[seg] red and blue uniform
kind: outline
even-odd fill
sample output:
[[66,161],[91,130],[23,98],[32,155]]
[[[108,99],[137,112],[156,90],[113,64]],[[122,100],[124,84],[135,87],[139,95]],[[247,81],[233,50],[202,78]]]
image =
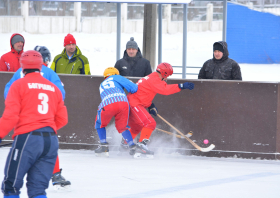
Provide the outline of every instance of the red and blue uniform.
[[68,121],[67,110],[64,104],[61,92],[55,85],[46,79],[38,72],[28,73],[24,78],[16,80],[11,86],[5,102],[5,109],[2,117],[0,120],[0,139],[4,138],[14,128],[14,133],[12,137],[14,141],[8,156],[4,172],[5,176],[2,185],[2,191],[5,196],[18,196],[23,183],[23,178],[27,172],[27,182],[28,196],[33,198],[46,195],[45,191],[48,187],[50,181],[57,156],[58,146],[57,130],[66,125]]
[[101,100],[102,100],[98,108],[95,125],[101,142],[102,143],[106,142],[106,133],[105,128],[109,123],[112,118],[115,117],[115,126],[119,133],[123,133],[124,131],[128,131],[129,127],[128,125],[129,113],[129,104],[125,93],[124,88],[129,92],[134,93],[138,90],[138,86],[126,78],[119,75],[114,75],[105,79],[101,84],[99,88],[100,92]]
[[[43,62],[42,68],[40,74],[45,78],[53,83],[58,87],[61,92],[64,101],[65,97],[65,93],[64,86],[59,77],[52,69],[48,68],[46,64],[44,63]],[[24,75],[22,71],[22,68],[19,68],[14,74],[10,81],[6,84],[4,91],[4,98],[6,99],[7,96],[10,88],[13,83],[17,80],[24,77]],[[58,157],[56,163],[54,170],[53,171],[54,174],[58,172],[60,172],[59,159]]]

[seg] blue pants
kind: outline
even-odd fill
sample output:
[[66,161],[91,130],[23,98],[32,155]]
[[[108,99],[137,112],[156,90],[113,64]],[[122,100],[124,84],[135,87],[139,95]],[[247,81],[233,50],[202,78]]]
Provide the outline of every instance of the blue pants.
[[23,178],[27,173],[27,182],[26,184],[29,198],[33,198],[40,195],[46,195],[45,191],[48,187],[53,171],[57,156],[58,146],[58,138],[54,132],[49,132],[51,128],[50,127],[46,127],[41,129],[33,131],[29,133],[16,136],[7,158],[4,173],[4,179],[2,183],[2,191],[6,196],[13,195],[19,195],[21,189],[23,185]]

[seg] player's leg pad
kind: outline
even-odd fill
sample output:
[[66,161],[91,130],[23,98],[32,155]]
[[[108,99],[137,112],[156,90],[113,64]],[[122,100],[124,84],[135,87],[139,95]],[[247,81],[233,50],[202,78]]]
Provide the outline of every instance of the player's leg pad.
[[106,156],[104,157],[109,157],[109,146],[107,142],[105,143],[101,143],[99,147],[95,150],[95,154],[97,157]]

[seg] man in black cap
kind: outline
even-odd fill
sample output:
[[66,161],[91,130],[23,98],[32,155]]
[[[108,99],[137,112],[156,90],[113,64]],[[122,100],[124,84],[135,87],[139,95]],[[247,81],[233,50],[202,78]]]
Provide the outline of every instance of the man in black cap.
[[200,71],[198,77],[198,79],[212,79],[231,80],[242,80],[241,72],[240,67],[237,62],[232,59],[228,58],[229,54],[227,47],[227,43],[223,41],[218,41],[220,42],[215,42],[213,46],[213,58],[206,61]]
[[25,41],[23,36],[17,33],[16,33],[12,35],[10,41],[11,51],[3,55],[2,56],[0,60],[0,71],[5,71],[16,72],[20,67],[19,60],[23,51],[23,49]]
[[131,36],[130,41],[128,41],[126,45],[126,49],[124,52],[123,58],[117,61],[115,65],[115,68],[117,68],[122,76],[123,76],[144,77],[152,73],[150,62],[147,59],[143,58],[140,50],[136,42],[135,42],[133,36],[132,38]]

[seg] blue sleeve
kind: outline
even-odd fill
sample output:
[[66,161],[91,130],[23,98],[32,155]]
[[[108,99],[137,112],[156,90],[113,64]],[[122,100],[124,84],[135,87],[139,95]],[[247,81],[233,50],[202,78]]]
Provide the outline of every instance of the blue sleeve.
[[122,86],[129,92],[133,93],[137,92],[138,88],[138,85],[129,80],[124,77],[119,75],[115,75],[114,78],[114,80],[120,84]]
[[10,88],[13,83],[14,82],[19,79],[23,77],[22,70],[20,67],[14,74],[10,81],[6,84],[4,91],[4,98],[5,100],[7,96]]
[[65,92],[64,87],[58,75],[51,69],[46,67],[46,68],[43,69],[42,67],[43,77],[44,77],[48,80],[55,84],[58,87],[62,94],[63,98],[64,101],[65,97]]

